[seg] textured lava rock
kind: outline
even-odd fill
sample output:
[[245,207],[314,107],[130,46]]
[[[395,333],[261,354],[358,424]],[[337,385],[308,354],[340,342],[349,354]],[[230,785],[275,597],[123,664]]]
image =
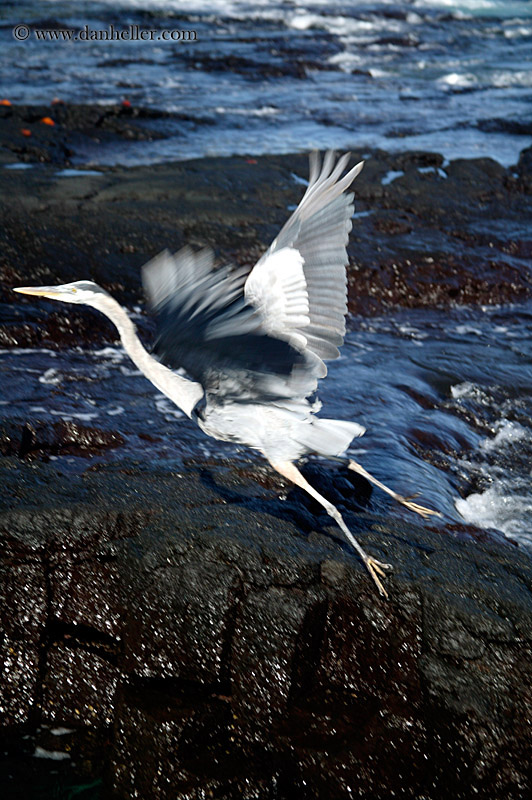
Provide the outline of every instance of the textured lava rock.
[[72,421],[62,420],[52,424],[46,423],[35,424],[27,423],[21,428],[17,426],[10,429],[0,429],[0,452],[3,456],[16,454],[20,457],[29,459],[40,458],[48,459],[50,455],[54,456],[68,454],[87,457],[102,450],[113,449],[124,444],[124,438],[117,432],[84,426]]
[[149,141],[161,135],[138,121],[165,117],[165,112],[155,112],[124,105],[109,106],[87,105],[74,105],[58,102],[50,106],[0,106],[0,125],[2,130],[1,147],[9,151],[25,164],[34,162],[68,164],[76,149],[84,144],[87,140],[100,143],[119,138],[138,141]]
[[[214,465],[192,467],[180,475],[120,464],[70,479],[68,488],[50,464],[4,458],[1,466],[8,499],[1,517],[2,718],[13,739],[24,734],[38,747],[50,746],[50,726],[71,732],[53,747],[73,757],[88,782],[101,776],[106,796],[117,798],[277,797],[281,798],[420,797],[528,798],[531,789],[532,567],[529,555],[509,543],[491,538],[483,542],[398,515],[395,520],[358,509],[345,491],[341,508],[350,525],[371,552],[395,565],[388,602],[378,596],[355,555],[339,542],[338,533],[294,490],[283,505],[277,498],[281,483],[266,488],[254,481]],[[24,479],[24,498],[11,491]],[[27,758],[19,752],[15,764]]]
[[[314,466],[311,481],[336,504],[368,550],[394,566],[388,603],[377,596],[365,571],[322,511],[295,489],[281,504],[282,481],[253,466],[239,471],[217,463],[189,462],[182,474],[119,461],[81,475],[62,475],[48,456],[67,452],[83,456],[121,443],[113,433],[64,424],[3,431],[0,441],[3,492],[0,513],[0,765],[3,797],[27,799],[50,778],[37,754],[53,756],[55,769],[71,797],[83,781],[115,800],[166,798],[346,799],[351,797],[457,799],[502,797],[523,800],[531,796],[532,708],[532,569],[528,553],[475,529],[422,523],[398,509],[390,516],[387,505],[369,506],[369,486],[337,471],[333,486],[323,469]],[[4,223],[0,253],[0,345],[51,347],[115,340],[113,328],[94,312],[13,296],[8,287],[93,278],[127,304],[141,300],[139,266],[164,247],[216,245],[220,256],[250,267],[277,233],[302,191],[290,174],[307,175],[306,156],[210,159],[59,179],[52,168],[0,171],[0,207]],[[514,172],[486,159],[445,164],[437,153],[373,154],[357,183],[357,212],[349,249],[350,308],[364,314],[392,307],[516,301],[529,295],[531,157],[524,150]],[[67,107],[56,108],[58,126],[45,126],[27,116],[49,110],[10,109],[0,113],[0,159],[65,163],[84,137],[136,136],[136,114],[127,110]],[[22,119],[37,132],[31,143],[17,140]],[[431,446],[422,430],[411,435],[419,447]]]

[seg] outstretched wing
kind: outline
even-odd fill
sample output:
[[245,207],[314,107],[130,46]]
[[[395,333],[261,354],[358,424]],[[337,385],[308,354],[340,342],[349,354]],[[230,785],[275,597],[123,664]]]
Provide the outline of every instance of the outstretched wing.
[[154,352],[170,368],[183,368],[200,383],[209,397],[246,402],[267,402],[278,399],[304,399],[316,389],[318,379],[326,374],[324,359],[336,358],[345,333],[347,241],[353,208],[353,195],[343,194],[361,169],[360,163],[341,179],[350,155],[343,156],[334,166],[334,153],[328,152],[321,168],[318,154],[311,155],[309,185],[301,202],[267,252],[258,262],[246,280],[243,272],[224,267],[215,269],[212,252],[207,249],[197,253],[186,247],[174,256],[166,250],[143,267],[143,280],[150,304],[158,320]]
[[143,267],[143,281],[150,305],[156,316],[157,328],[154,352],[165,365],[171,368],[184,368],[209,394],[240,401],[291,396],[292,377],[303,357],[287,340],[272,335],[262,326],[262,317],[244,296],[245,275],[241,271],[231,270],[226,267],[215,269],[212,251],[206,249],[196,253],[188,247],[173,255],[166,250]]
[[323,360],[337,358],[345,333],[345,316],[347,309],[346,246],[352,225],[353,195],[345,193],[362,168],[363,162],[358,164],[342,177],[349,160],[350,154],[343,155],[335,164],[335,154],[328,151],[321,166],[318,153],[311,153],[309,184],[301,202],[270,247],[251,272],[245,285],[245,296],[260,312],[264,320],[264,327],[273,335],[281,336],[303,349],[307,356],[308,373],[307,392],[315,390],[317,377],[322,377],[328,373]]

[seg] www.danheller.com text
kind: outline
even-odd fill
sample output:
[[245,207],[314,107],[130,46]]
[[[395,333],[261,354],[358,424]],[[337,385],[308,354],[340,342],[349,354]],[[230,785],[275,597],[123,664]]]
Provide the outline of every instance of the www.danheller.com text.
[[88,24],[78,29],[59,28],[45,29],[35,29],[24,23],[20,23],[13,28],[13,36],[19,41],[26,41],[31,35],[38,41],[162,41],[197,41],[197,32],[193,30],[170,30],[164,29],[160,30],[143,28],[136,24],[132,24],[118,29],[112,23],[106,29],[92,29]]

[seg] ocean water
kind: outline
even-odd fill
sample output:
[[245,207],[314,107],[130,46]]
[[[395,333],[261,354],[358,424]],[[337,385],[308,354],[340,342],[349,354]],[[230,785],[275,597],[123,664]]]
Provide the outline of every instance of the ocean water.
[[[516,162],[520,150],[529,144],[532,131],[532,2],[496,0],[436,0],[332,2],[321,0],[201,0],[190,5],[179,0],[40,0],[24,0],[0,5],[0,62],[5,88],[11,102],[42,103],[57,97],[69,102],[110,104],[127,99],[134,105],[171,112],[174,116],[155,123],[166,137],[152,142],[89,147],[77,159],[87,163],[143,163],[214,155],[278,153],[323,148],[382,148],[388,150],[423,149],[442,153],[446,158],[490,156],[509,166]],[[104,31],[125,29],[129,24],[156,31],[178,31],[179,41],[37,41],[33,28]],[[13,26],[23,23],[31,27],[25,42],[14,39]],[[194,42],[180,33],[194,30]]]

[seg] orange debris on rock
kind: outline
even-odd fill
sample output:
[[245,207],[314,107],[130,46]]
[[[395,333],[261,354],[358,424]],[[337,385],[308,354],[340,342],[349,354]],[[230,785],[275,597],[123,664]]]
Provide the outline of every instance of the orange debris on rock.
[[32,133],[30,129],[24,128],[20,130],[20,133],[24,136],[28,137],[32,135]]
[[13,104],[7,99],[5,98],[0,100],[0,106],[10,106]]
[[47,117],[43,117],[40,121],[42,123],[50,126],[54,126],[55,124],[54,120],[50,117],[46,116]]

